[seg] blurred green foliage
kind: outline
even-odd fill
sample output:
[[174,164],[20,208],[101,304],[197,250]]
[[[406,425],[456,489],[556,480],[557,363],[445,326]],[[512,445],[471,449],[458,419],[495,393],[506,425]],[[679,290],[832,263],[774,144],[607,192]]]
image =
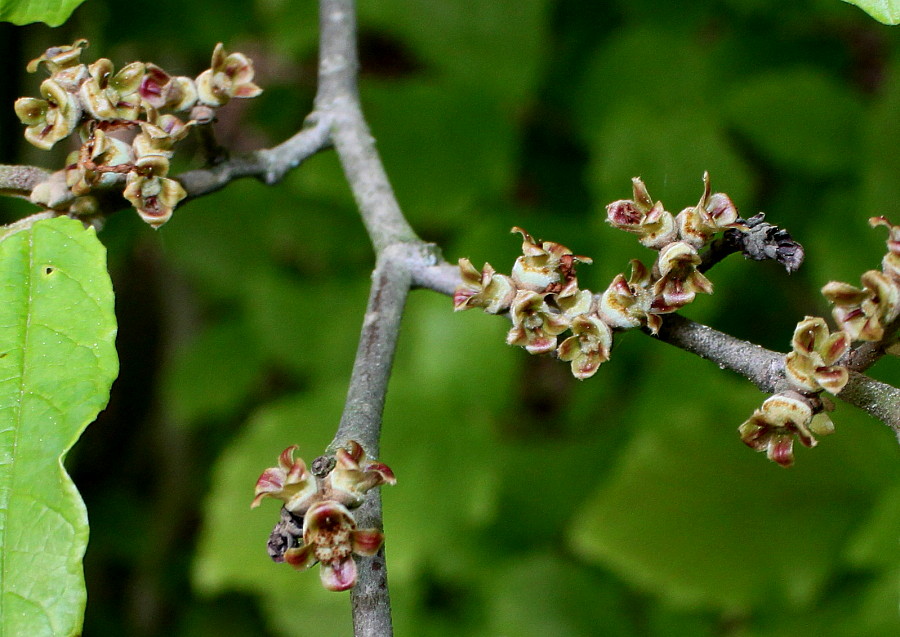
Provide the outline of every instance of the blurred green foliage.
[[[397,472],[398,486],[383,489],[388,560],[398,635],[553,636],[607,635],[852,636],[900,634],[897,604],[900,467],[896,442],[886,427],[841,403],[833,416],[838,430],[786,471],[742,446],[735,430],[763,398],[749,383],[640,334],[622,334],[611,359],[593,379],[578,384],[563,364],[506,347],[504,321],[474,312],[453,315],[448,298],[416,291],[410,299],[385,417],[382,457]],[[405,1],[359,2],[363,104],[400,202],[421,237],[440,243],[449,261],[464,256],[507,272],[521,243],[507,232],[513,224],[595,259],[579,275],[598,291],[634,257],[650,262],[651,253],[602,222],[605,203],[628,196],[635,174],[674,212],[698,201],[704,169],[747,217],[762,209],[807,247],[807,265],[789,278],[773,264],[731,259],[710,272],[717,292],[686,309],[686,315],[767,347],[785,350],[799,318],[828,311],[817,290],[831,278],[852,282],[879,263],[886,238],[865,223],[873,213],[900,219],[896,187],[900,166],[900,35],[848,5],[831,1],[720,0],[701,4],[655,0]],[[264,546],[278,506],[248,511],[254,481],[284,447],[297,442],[308,461],[321,453],[338,423],[365,305],[372,253],[333,153],[310,160],[277,188],[246,181],[186,205],[156,234],[124,211],[104,229],[117,293],[122,371],[109,408],[73,451],[69,466],[87,502],[93,530],[86,560],[89,601],[85,635],[349,635],[349,600],[321,590],[316,573],[300,574],[268,561]],[[219,114],[220,141],[237,151],[273,144],[295,131],[311,107],[315,89],[316,2],[287,0],[106,3],[85,3],[62,29],[0,27],[8,109],[0,115],[0,162],[48,163],[50,155],[25,149],[10,103],[37,85],[21,68],[47,46],[89,37],[91,54],[116,60],[151,59],[176,72],[200,71],[217,41],[253,56],[265,94],[250,104],[231,104]],[[871,373],[900,384],[897,362],[884,360]],[[28,212],[21,203],[0,201],[9,220]]]

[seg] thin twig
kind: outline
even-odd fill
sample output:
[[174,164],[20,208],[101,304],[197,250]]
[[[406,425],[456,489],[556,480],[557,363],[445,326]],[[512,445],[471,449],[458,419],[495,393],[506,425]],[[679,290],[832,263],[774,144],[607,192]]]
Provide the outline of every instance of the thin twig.
[[284,142],[270,149],[262,149],[246,155],[235,157],[211,167],[189,171],[181,174],[176,178],[188,193],[188,198],[195,198],[222,189],[232,181],[242,177],[255,177],[261,179],[268,185],[276,184],[291,170],[310,157],[329,146],[331,121],[327,116],[318,116],[306,118],[309,125]]

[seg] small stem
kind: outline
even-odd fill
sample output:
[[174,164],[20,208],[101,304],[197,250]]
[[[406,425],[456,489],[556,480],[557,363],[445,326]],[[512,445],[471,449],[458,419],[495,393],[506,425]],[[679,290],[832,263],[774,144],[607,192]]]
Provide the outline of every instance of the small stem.
[[262,149],[249,154],[229,159],[211,167],[189,171],[181,174],[176,178],[186,190],[190,199],[211,193],[223,188],[235,179],[243,177],[256,177],[262,179],[269,186],[279,181],[291,170],[310,157],[328,146],[330,142],[330,118],[320,116],[311,116],[306,120],[313,124],[303,129],[281,144],[270,149]]

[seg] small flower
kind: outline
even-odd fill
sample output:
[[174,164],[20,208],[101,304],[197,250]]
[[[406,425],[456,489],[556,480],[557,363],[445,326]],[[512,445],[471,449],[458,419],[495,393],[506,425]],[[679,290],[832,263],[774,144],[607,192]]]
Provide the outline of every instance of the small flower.
[[889,227],[889,234],[887,242],[888,252],[882,262],[882,269],[884,273],[896,282],[900,282],[900,225],[893,225],[885,216],[873,217],[868,220],[871,227],[882,226]]
[[383,463],[368,459],[360,444],[349,440],[346,447],[336,450],[333,466],[327,476],[316,478],[310,473],[301,459],[293,460],[296,444],[284,450],[279,458],[279,466],[266,469],[257,481],[252,508],[257,506],[266,497],[273,497],[284,501],[280,519],[270,536],[267,547],[270,557],[277,562],[287,562],[300,571],[318,562],[323,566],[320,572],[323,585],[329,590],[338,591],[347,590],[355,584],[358,570],[351,554],[371,556],[375,554],[383,543],[383,534],[376,529],[358,529],[351,510],[362,504],[364,493],[375,487],[396,482],[393,472]]
[[75,129],[81,117],[82,111],[78,100],[53,79],[47,79],[41,85],[41,94],[44,99],[30,98],[20,98],[15,103],[15,111],[22,123],[26,125],[25,138],[36,147],[46,150],[50,149],[59,141],[71,134]]
[[575,279],[575,262],[590,264],[592,260],[586,257],[576,256],[565,246],[554,242],[537,242],[524,230],[515,226],[511,231],[521,234],[523,238],[522,250],[524,255],[517,259],[512,269],[511,278],[518,288],[539,292],[557,292],[564,288],[569,282]]
[[455,290],[453,299],[455,312],[479,306],[486,312],[494,314],[507,310],[515,297],[516,289],[510,277],[498,274],[487,262],[480,273],[474,267],[468,259],[460,258],[459,265],[462,282]]
[[570,361],[573,375],[580,380],[591,377],[597,370],[602,363],[608,360],[613,338],[612,329],[596,315],[581,315],[572,319],[570,327],[574,335],[562,341],[558,349],[558,357],[564,361]]
[[589,289],[580,290],[577,285],[577,280],[573,279],[558,293],[552,294],[547,297],[558,308],[565,319],[570,320],[575,317],[590,312],[593,305],[593,296]]
[[176,143],[186,137],[194,124],[193,120],[187,123],[182,122],[177,116],[169,114],[159,115],[158,110],[147,104],[144,104],[147,120],[138,123],[142,131],[133,139],[133,145],[136,157],[142,157],[152,155],[161,155],[170,159],[174,154],[173,148]]
[[308,507],[312,498],[318,491],[315,477],[308,471],[302,458],[294,459],[293,454],[298,449],[298,445],[292,445],[284,450],[279,457],[278,466],[266,469],[257,481],[255,489],[255,495],[250,508],[256,508],[265,497],[273,497],[283,501],[287,510],[298,515],[302,515]]
[[704,191],[699,202],[695,207],[685,208],[675,218],[679,236],[684,241],[698,249],[702,248],[711,237],[720,231],[730,228],[746,228],[743,224],[738,222],[739,217],[737,209],[729,197],[722,193],[711,194],[709,173],[704,173]]
[[211,67],[197,77],[196,84],[199,101],[211,107],[221,107],[232,98],[251,98],[260,94],[263,90],[253,83],[254,71],[252,61],[246,56],[240,53],[226,54],[223,44],[218,42],[213,53]]
[[834,363],[846,353],[850,345],[850,337],[846,332],[840,331],[830,334],[824,319],[817,317],[807,317],[797,325],[792,341],[793,350],[785,358],[785,368],[788,379],[797,387],[809,391],[824,389],[833,394],[838,394],[846,384],[849,378],[847,369]]
[[[125,179],[125,174],[134,158],[130,144],[106,135],[102,129],[96,129],[86,143],[81,152],[75,151],[67,162],[66,183],[75,195],[85,195],[95,186],[110,187]],[[89,161],[85,161],[82,154],[86,149]],[[114,167],[120,167],[117,171]]]
[[833,314],[835,320],[850,336],[851,340],[878,341],[884,336],[884,325],[894,320],[900,312],[900,283],[893,281],[882,272],[871,270],[861,275],[862,290],[846,283],[832,281],[822,288],[822,294],[834,305]]
[[170,219],[174,208],[188,194],[177,181],[165,177],[169,167],[168,159],[161,155],[148,155],[138,159],[133,170],[128,175],[123,196],[131,202],[143,220],[156,229]]
[[335,453],[336,465],[327,477],[330,486],[336,493],[336,499],[345,505],[354,508],[362,504],[366,492],[375,487],[385,484],[394,485],[396,481],[393,471],[383,463],[368,459],[364,450],[360,444],[352,440],[347,443],[347,448],[339,448]]
[[660,274],[652,290],[656,298],[653,303],[653,312],[658,313],[667,313],[675,311],[694,300],[696,293],[713,294],[713,285],[697,268],[701,260],[694,247],[683,241],[669,243],[660,253],[655,268]]
[[650,197],[645,185],[639,177],[632,178],[634,199],[615,201],[607,206],[607,222],[614,227],[639,235],[639,240],[641,244],[647,247],[658,250],[677,238],[677,232],[673,216],[665,210],[661,202],[654,203]]
[[98,120],[113,120],[118,119],[133,120],[138,117],[140,106],[140,98],[137,92],[145,71],[145,65],[137,61],[127,65],[114,74],[114,65],[109,59],[101,58],[88,67],[90,77],[80,85],[79,94],[85,110]]
[[539,354],[553,351],[557,345],[557,335],[568,329],[568,321],[560,315],[552,312],[545,299],[546,295],[529,290],[519,290],[511,306],[511,317],[514,325],[507,334],[507,344],[525,347],[530,354]]
[[376,529],[359,530],[351,513],[343,504],[332,501],[323,501],[315,504],[305,513],[303,528],[303,544],[298,547],[288,549],[284,554],[284,560],[298,570],[306,570],[318,561],[321,565],[320,575],[323,586],[327,589],[334,591],[344,591],[353,587],[357,578],[357,568],[351,554],[368,556],[375,555],[383,542],[383,534]]
[[806,402],[788,394],[777,394],[767,399],[751,417],[738,428],[743,443],[758,451],[765,451],[769,459],[785,467],[791,466],[794,460],[793,449],[794,435],[798,438],[803,445],[812,448],[818,443],[813,434],[826,435],[834,431],[833,423],[824,413],[814,418],[811,407]]
[[610,327],[625,329],[646,325],[654,335],[662,324],[661,318],[652,312],[653,293],[650,286],[651,278],[649,270],[637,259],[630,262],[632,268],[630,277],[626,280],[623,274],[617,275],[601,297],[598,310],[599,317]]
[[193,79],[183,76],[171,76],[161,68],[152,63],[146,65],[146,72],[142,79],[139,89],[139,95],[146,103],[156,109],[169,108],[176,111],[184,111],[192,108],[198,99],[197,88]]
[[56,46],[47,49],[41,56],[30,61],[25,69],[30,73],[35,73],[42,63],[46,65],[52,75],[62,70],[78,65],[80,61],[81,52],[89,45],[87,39],[78,39],[71,45]]

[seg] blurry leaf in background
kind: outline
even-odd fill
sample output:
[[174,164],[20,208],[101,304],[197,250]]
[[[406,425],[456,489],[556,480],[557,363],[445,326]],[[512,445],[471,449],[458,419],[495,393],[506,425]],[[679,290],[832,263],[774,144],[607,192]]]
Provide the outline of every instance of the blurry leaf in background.
[[895,25],[900,24],[900,1],[896,0],[843,0],[859,7],[878,21],[888,25]]
[[[715,368],[697,359],[680,360],[674,351],[663,357],[654,372],[672,380],[662,384],[649,379],[642,393],[647,397],[633,417],[644,424],[630,445],[624,450],[610,480],[602,484],[573,525],[571,537],[575,549],[587,559],[604,564],[628,580],[668,601],[690,608],[716,608],[730,612],[746,613],[771,606],[779,612],[792,612],[813,606],[827,591],[826,585],[841,568],[834,556],[841,554],[851,532],[865,525],[873,505],[885,495],[884,476],[896,475],[896,451],[876,442],[889,435],[870,420],[843,407],[834,417],[839,429],[812,451],[803,454],[791,470],[781,470],[735,442],[737,426],[759,400],[759,393],[741,383],[723,379]],[[690,398],[704,386],[716,389],[699,404]],[[651,398],[666,388],[665,400]],[[660,408],[665,405],[665,417],[659,421]],[[890,559],[888,569],[899,563]],[[681,377],[671,376],[679,368]]]
[[718,108],[717,98],[721,91],[723,68],[717,67],[716,47],[702,46],[689,34],[648,27],[635,27],[618,32],[590,63],[578,100],[580,130],[592,151],[588,177],[602,215],[606,203],[630,196],[631,177],[639,176],[644,180],[652,197],[663,202],[674,213],[697,202],[702,191],[702,177],[705,170],[711,174],[715,190],[728,193],[739,206],[750,195],[751,177],[746,166],[726,134]]
[[256,386],[260,383],[263,370],[263,357],[257,343],[243,321],[234,320],[215,324],[204,331],[188,346],[178,351],[174,362],[164,377],[163,398],[176,422],[194,423],[203,420],[207,421],[226,418],[246,403]]
[[59,26],[68,19],[71,14],[84,0],[0,0],[0,21],[7,21],[19,25],[23,25],[35,22],[43,22],[52,27]]
[[81,562],[87,541],[88,523],[84,503],[61,463],[67,452],[108,401],[110,387],[119,369],[115,349],[116,321],[113,311],[113,292],[106,266],[106,252],[92,229],[85,229],[80,221],[63,217],[41,221],[0,241],[0,392],[0,413],[3,425],[0,434],[0,633],[10,635],[80,635],[85,596]]
[[747,140],[777,166],[790,169],[800,174],[827,174],[841,171],[848,172],[858,168],[859,130],[862,111],[859,101],[851,91],[816,70],[799,68],[770,72],[749,78],[736,85],[726,96],[726,112],[731,126],[745,136]]

